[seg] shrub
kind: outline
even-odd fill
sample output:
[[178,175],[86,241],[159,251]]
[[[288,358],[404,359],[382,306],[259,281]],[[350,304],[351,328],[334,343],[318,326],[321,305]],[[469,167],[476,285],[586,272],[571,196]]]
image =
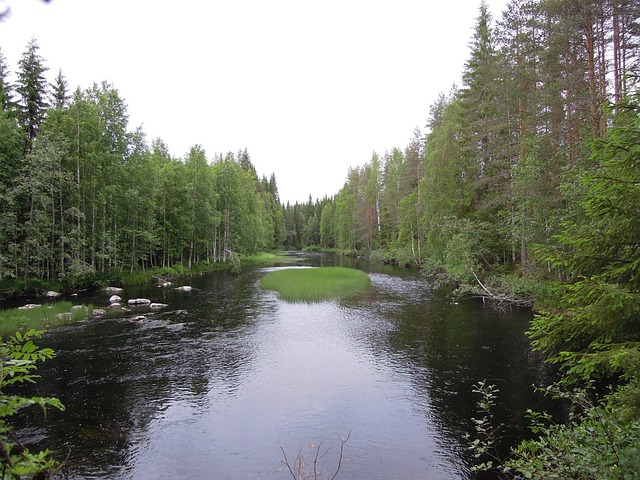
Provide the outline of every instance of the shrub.
[[45,476],[49,478],[50,474],[59,467],[58,462],[51,458],[48,450],[36,453],[30,452],[16,437],[11,426],[7,422],[7,418],[17,414],[21,409],[34,405],[40,406],[45,414],[48,407],[64,410],[64,406],[58,398],[32,397],[24,397],[7,393],[11,386],[19,383],[29,382],[34,383],[36,378],[37,363],[50,359],[55,355],[54,351],[48,348],[39,349],[33,342],[33,338],[41,337],[42,331],[30,330],[23,335],[18,333],[6,340],[0,338],[0,461],[3,470],[2,479],[36,478],[36,476]]
[[[565,391],[556,386],[547,387],[546,392],[568,402],[571,408],[566,423],[555,423],[550,414],[527,411],[531,422],[530,430],[538,437],[520,442],[507,459],[500,457],[496,448],[502,426],[493,424],[492,409],[495,405],[497,390],[494,386],[481,382],[474,386],[474,393],[480,394],[481,398],[478,404],[482,417],[474,420],[476,434],[474,440],[466,436],[476,464],[472,466],[472,472],[495,471],[516,479],[563,479],[640,480],[640,420],[637,415],[637,404],[640,391],[637,380],[601,401],[593,401],[591,391],[581,390]],[[628,399],[632,399],[636,404],[633,409]]]

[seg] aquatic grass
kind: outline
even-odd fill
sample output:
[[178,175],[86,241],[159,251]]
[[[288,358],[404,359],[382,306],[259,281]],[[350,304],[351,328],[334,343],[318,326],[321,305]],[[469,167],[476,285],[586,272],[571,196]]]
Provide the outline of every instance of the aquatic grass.
[[93,309],[92,305],[73,308],[72,303],[64,301],[39,306],[27,309],[11,309],[0,311],[0,336],[3,337],[14,334],[17,332],[24,332],[32,329],[39,330],[75,323],[92,315]]
[[267,273],[260,281],[261,289],[277,291],[282,300],[297,301],[316,301],[344,296],[364,291],[370,287],[371,281],[367,274],[359,270],[349,268],[333,267],[324,267],[320,268],[288,269],[277,270]]
[[240,260],[242,265],[251,265],[267,263],[273,263],[277,262],[290,260],[290,258],[283,253],[276,253],[262,252],[257,254],[242,256]]

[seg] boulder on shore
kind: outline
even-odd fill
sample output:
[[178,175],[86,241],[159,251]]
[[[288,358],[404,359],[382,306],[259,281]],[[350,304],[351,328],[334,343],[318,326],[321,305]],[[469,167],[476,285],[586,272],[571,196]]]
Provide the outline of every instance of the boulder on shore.
[[122,301],[122,299],[120,296],[116,295],[112,295],[109,299],[109,303],[112,304],[118,303]]
[[96,317],[101,317],[106,315],[106,311],[104,309],[94,308],[93,311],[93,316]]
[[45,293],[45,297],[48,298],[55,298],[61,296],[61,293],[54,291],[48,291]]
[[40,304],[27,304],[25,305],[17,308],[20,309],[31,309],[43,306]]
[[120,293],[124,291],[124,289],[118,287],[108,286],[110,287],[105,287],[105,289],[104,290],[109,293]]
[[128,305],[133,306],[143,306],[151,304],[151,300],[143,298],[135,298],[133,299],[129,299],[128,301]]
[[160,303],[152,303],[148,306],[152,309],[159,309],[168,307],[168,304]]
[[178,287],[175,289],[182,291],[191,291],[193,287],[186,285]]

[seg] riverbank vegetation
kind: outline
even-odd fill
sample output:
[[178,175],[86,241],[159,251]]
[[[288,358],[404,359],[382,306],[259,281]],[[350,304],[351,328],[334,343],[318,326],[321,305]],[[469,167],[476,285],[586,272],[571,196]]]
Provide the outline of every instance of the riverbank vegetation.
[[369,161],[346,172],[344,187],[332,197],[281,205],[274,175],[259,178],[246,150],[209,156],[196,144],[181,158],[172,157],[161,138],[149,142],[140,128],[129,129],[125,101],[108,81],[71,92],[61,72],[50,86],[45,79],[46,66],[33,39],[19,61],[15,84],[11,83],[5,57],[0,54],[0,282],[58,282],[67,288],[111,282],[114,276],[157,268],[193,268],[197,265],[236,264],[239,256],[280,248],[338,248],[400,266],[413,266],[464,287],[464,292],[501,302],[526,298],[538,312],[530,331],[534,347],[549,357],[566,381],[575,384],[597,382],[599,392],[626,388],[597,404],[621,418],[638,418],[640,359],[640,223],[638,219],[640,173],[640,99],[638,92],[640,4],[634,0],[511,0],[495,22],[485,4],[481,5],[460,85],[441,95],[430,108],[425,130],[416,129],[406,146],[390,146],[387,152],[374,152]]
[[0,338],[0,462],[2,466],[2,478],[12,479],[25,478],[48,478],[59,469],[60,463],[51,457],[50,452],[46,450],[35,453],[30,452],[17,437],[12,426],[7,420],[21,410],[30,406],[39,406],[46,415],[47,408],[55,408],[64,411],[64,407],[58,398],[32,397],[26,397],[7,393],[7,387],[22,383],[34,383],[37,377],[36,372],[38,364],[54,357],[56,352],[48,348],[40,348],[32,341],[42,335],[43,331],[29,330],[23,334],[17,333],[7,338]]
[[263,289],[276,291],[281,299],[292,301],[317,301],[332,298],[341,297],[368,290],[371,284],[370,278],[365,272],[355,269],[335,267],[323,267],[321,268],[292,268],[273,271],[266,274],[260,281],[260,287]]
[[20,308],[0,310],[0,337],[5,337],[13,334],[16,332],[24,332],[32,330],[41,330],[63,325],[74,323],[92,316],[93,309],[93,305],[73,307],[72,303],[67,301],[64,301],[41,305],[33,305],[29,308]]

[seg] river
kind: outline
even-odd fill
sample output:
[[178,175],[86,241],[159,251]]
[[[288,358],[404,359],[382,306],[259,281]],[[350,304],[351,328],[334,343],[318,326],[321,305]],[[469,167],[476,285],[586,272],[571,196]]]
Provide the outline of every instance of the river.
[[[237,275],[223,271],[182,280],[194,288],[189,292],[151,286],[127,289],[122,298],[144,297],[170,305],[161,311],[136,310],[125,317],[94,320],[49,331],[38,344],[56,349],[57,357],[41,366],[36,394],[58,396],[66,406],[66,412],[50,411],[46,419],[35,409],[28,413],[28,425],[19,432],[41,448],[48,447],[65,460],[63,479],[287,479],[299,463],[311,479],[317,453],[317,478],[331,478],[340,463],[337,479],[470,479],[465,433],[473,433],[471,419],[477,412],[471,385],[484,378],[499,388],[498,420],[508,425],[507,446],[526,435],[524,410],[540,406],[531,386],[543,381],[539,359],[531,353],[525,333],[531,313],[517,310],[498,313],[474,299],[456,303],[414,272],[375,265],[346,257],[318,254],[292,256],[294,266],[341,265],[367,270],[373,283],[369,292],[346,299],[312,303],[292,303],[279,300],[275,293],[259,290],[258,281],[270,268],[250,268]],[[101,292],[76,300],[106,306],[109,294]],[[132,322],[132,315],[147,315],[145,322]]]

